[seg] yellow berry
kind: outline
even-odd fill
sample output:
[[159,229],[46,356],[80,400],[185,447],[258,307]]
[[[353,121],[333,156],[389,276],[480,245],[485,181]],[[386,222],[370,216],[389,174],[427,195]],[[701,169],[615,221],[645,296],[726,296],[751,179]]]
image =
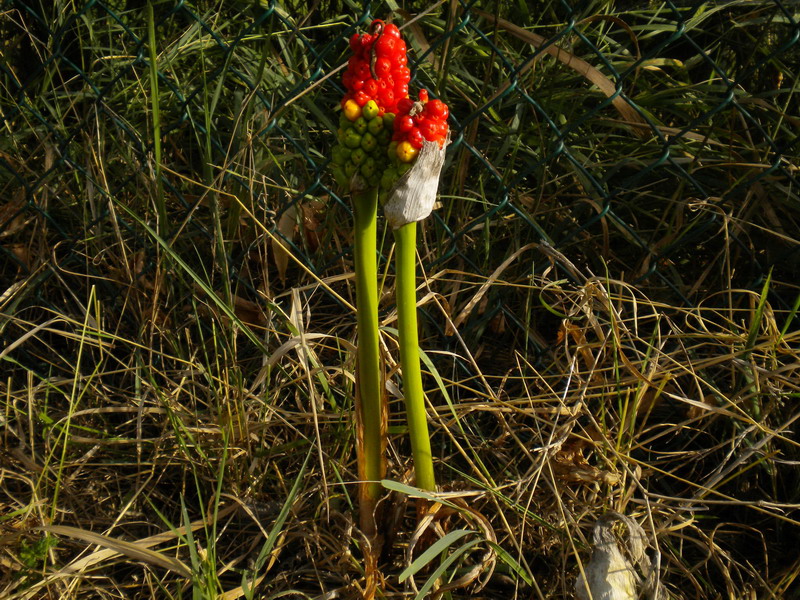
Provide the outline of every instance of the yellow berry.
[[343,109],[344,113],[348,120],[355,121],[361,116],[362,110],[361,108],[354,100],[350,99],[345,104]]
[[415,159],[419,151],[411,145],[411,143],[407,141],[403,141],[398,144],[396,149],[396,153],[397,157],[401,162],[405,163],[409,163]]

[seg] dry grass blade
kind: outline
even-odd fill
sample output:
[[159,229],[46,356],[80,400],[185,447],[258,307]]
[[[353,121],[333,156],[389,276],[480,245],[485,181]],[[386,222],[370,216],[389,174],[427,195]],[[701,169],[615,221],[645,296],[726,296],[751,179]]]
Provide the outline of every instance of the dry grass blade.
[[[75,573],[82,573],[93,566],[126,554],[111,546],[106,544],[97,543],[105,548],[84,557],[73,561],[52,575],[55,578],[65,576]],[[189,527],[178,527],[175,531],[165,532],[135,541],[136,548],[145,549],[173,540],[178,537],[186,535],[187,531],[195,531],[211,523],[209,518],[192,522]],[[225,517],[237,508],[234,504],[219,511],[218,518]],[[78,531],[84,531],[71,527],[67,529]]]
[[[608,98],[612,98],[612,104],[625,121],[630,123],[635,134],[641,137],[646,137],[650,131],[650,126],[628,102],[625,98],[618,95],[615,84],[607,76],[584,60],[554,44],[546,45],[547,39],[542,36],[528,31],[508,21],[481,10],[475,10],[476,13],[509,32],[516,37],[537,48],[544,47],[544,51],[578,73],[600,89]],[[497,97],[512,84],[506,82],[492,97]],[[521,69],[520,74],[531,68],[535,61],[530,61]]]
[[448,324],[448,333],[452,335],[452,330],[458,328],[468,317],[493,284],[495,284],[506,268],[510,265],[522,254],[530,249],[539,247],[538,243],[531,243],[517,250],[502,263],[487,279],[454,320]]
[[[138,542],[129,542],[93,532],[69,526],[55,526],[43,526],[36,529],[46,532],[80,540],[89,544],[101,546],[117,555],[123,555],[136,561],[140,561],[172,571],[188,578],[192,577],[192,570],[180,560],[149,549],[145,544]],[[66,573],[71,573],[75,571],[68,566],[62,570]]]

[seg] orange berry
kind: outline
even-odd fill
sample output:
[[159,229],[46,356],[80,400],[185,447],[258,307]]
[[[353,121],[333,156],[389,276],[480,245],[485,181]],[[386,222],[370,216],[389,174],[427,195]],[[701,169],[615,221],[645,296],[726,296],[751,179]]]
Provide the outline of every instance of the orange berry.
[[345,102],[344,108],[343,106],[344,113],[348,120],[355,121],[361,116],[362,110],[356,101],[352,99],[350,99]]
[[396,153],[398,160],[404,163],[409,163],[415,159],[419,152],[420,151],[407,141],[403,141],[398,144],[396,149]]

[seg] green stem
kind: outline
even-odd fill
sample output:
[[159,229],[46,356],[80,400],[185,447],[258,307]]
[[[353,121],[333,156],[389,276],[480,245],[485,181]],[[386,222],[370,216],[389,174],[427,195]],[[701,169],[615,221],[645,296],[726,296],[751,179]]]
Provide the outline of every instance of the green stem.
[[361,476],[366,482],[362,489],[362,528],[367,527],[381,492],[380,480],[385,477],[384,449],[385,445],[385,415],[383,389],[383,381],[379,341],[377,251],[377,213],[378,189],[371,189],[353,195],[355,226],[354,252],[355,256],[357,314],[357,361],[356,382],[362,432],[362,461]]
[[416,487],[427,490],[435,491],[435,481],[420,365],[418,330],[416,308],[416,223],[411,222],[395,230],[396,250],[396,296],[398,315],[399,342],[405,402],[415,470]]

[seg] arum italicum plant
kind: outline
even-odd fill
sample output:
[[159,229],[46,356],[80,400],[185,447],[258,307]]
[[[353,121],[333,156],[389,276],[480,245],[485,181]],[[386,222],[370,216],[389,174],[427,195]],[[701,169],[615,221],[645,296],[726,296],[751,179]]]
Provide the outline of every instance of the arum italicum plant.
[[333,173],[337,183],[350,190],[353,202],[358,344],[356,380],[359,469],[362,530],[369,535],[376,534],[374,513],[381,490],[379,481],[384,477],[385,411],[383,372],[379,349],[377,251],[377,205],[380,196],[387,220],[394,231],[396,243],[396,283],[400,353],[405,400],[417,486],[429,490],[436,489],[421,377],[416,310],[416,222],[428,216],[433,208],[447,135],[447,106],[439,100],[428,100],[428,93],[422,89],[416,102],[408,97],[410,71],[407,65],[406,46],[396,26],[375,19],[366,34],[354,34],[350,41],[352,54],[342,81],[347,91],[341,102],[342,113],[339,123],[338,144],[333,151]]
[[398,103],[398,113],[395,118],[393,139],[387,151],[392,166],[384,174],[381,184],[386,191],[385,215],[395,234],[396,292],[400,354],[403,379],[403,389],[414,462],[416,486],[426,490],[435,491],[435,481],[420,367],[418,328],[416,310],[416,223],[427,217],[433,209],[440,174],[443,163],[448,132],[447,122],[448,108],[441,100],[428,100],[427,90],[421,90],[417,103],[406,97]]
[[394,114],[397,110],[397,100],[407,96],[410,71],[407,66],[406,47],[396,26],[377,20],[372,23],[369,33],[352,35],[350,42],[352,54],[342,81],[347,91],[341,102],[342,114],[339,121],[338,144],[333,151],[333,174],[338,184],[349,189],[352,197],[354,216],[354,257],[356,277],[357,332],[356,403],[358,436],[357,440],[360,486],[359,494],[361,529],[370,537],[376,536],[375,511],[381,491],[380,480],[385,477],[386,408],[378,326],[377,220],[378,190],[382,175],[388,165],[387,150],[392,138]]

